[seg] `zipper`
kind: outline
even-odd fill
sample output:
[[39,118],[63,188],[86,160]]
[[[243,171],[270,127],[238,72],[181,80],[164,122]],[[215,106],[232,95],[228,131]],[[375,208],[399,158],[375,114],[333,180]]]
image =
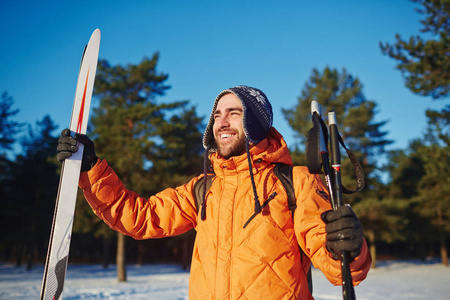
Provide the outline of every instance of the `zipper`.
[[[276,191],[269,196],[269,197],[261,206],[261,212],[264,208],[264,207],[268,205],[268,203],[277,195]],[[247,221],[244,225],[243,228],[247,228],[246,227],[258,214],[256,211]]]

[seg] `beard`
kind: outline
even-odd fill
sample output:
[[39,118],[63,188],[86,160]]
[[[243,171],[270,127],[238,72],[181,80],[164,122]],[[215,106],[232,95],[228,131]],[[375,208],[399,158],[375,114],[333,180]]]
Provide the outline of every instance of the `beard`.
[[245,136],[243,136],[237,140],[233,143],[231,144],[221,145],[217,139],[215,140],[216,144],[218,147],[218,152],[223,158],[228,159],[231,157],[235,156],[239,156],[246,152],[246,148],[245,146],[246,142],[245,140]]

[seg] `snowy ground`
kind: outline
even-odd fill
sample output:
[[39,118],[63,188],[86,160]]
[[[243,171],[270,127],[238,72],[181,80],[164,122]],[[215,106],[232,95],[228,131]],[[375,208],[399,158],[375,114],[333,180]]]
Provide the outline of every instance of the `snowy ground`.
[[[188,279],[189,273],[174,265],[160,265],[128,266],[128,282],[118,283],[116,279],[116,270],[112,267],[106,270],[102,269],[99,265],[69,265],[64,292],[64,299],[142,299],[175,300],[188,299]],[[435,260],[431,260],[425,263],[417,261],[388,261],[380,262],[378,268],[370,271],[367,279],[354,289],[359,300],[368,299],[450,299],[450,267],[445,267]],[[22,268],[16,268],[9,264],[0,263],[0,299],[38,299],[42,280],[43,266],[37,267],[29,273]],[[313,269],[314,296],[316,300],[342,299],[341,288],[332,286],[319,270]]]

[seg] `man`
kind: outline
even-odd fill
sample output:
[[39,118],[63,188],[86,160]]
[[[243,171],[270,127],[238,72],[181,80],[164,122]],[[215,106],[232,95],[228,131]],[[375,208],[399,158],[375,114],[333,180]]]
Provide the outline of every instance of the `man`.
[[[195,182],[203,179],[204,174],[177,188],[169,188],[148,198],[141,197],[125,187],[105,160],[97,159],[92,142],[85,135],[76,135],[77,139],[85,145],[80,181],[85,197],[95,213],[113,229],[137,239],[156,238],[181,234],[192,228],[196,229],[197,235],[191,264],[189,294],[190,299],[313,299],[308,287],[307,272],[312,261],[315,267],[320,268],[330,281],[337,285],[342,283],[339,253],[344,250],[351,252],[350,267],[355,285],[365,278],[370,267],[371,259],[362,232],[362,227],[350,207],[345,206],[334,212],[328,199],[326,189],[320,178],[309,173],[306,167],[293,167],[293,181],[297,204],[293,217],[288,205],[286,191],[273,171],[275,163],[293,164],[287,146],[283,138],[272,125],[273,114],[271,105],[263,92],[258,89],[245,86],[238,86],[224,91],[217,96],[203,139],[203,145],[207,149],[215,175],[211,186],[202,199],[201,212],[197,211],[193,191]],[[76,141],[67,130],[62,133],[58,147],[58,159],[62,161],[76,151]]]

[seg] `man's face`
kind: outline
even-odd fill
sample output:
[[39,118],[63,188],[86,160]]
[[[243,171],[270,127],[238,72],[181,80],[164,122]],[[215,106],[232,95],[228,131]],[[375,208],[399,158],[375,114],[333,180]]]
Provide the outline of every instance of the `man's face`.
[[241,101],[233,94],[229,93],[221,97],[214,112],[214,121],[213,130],[215,141],[218,147],[218,151],[221,156],[227,159],[233,156],[242,155],[245,151],[245,134],[243,128],[243,109]]

